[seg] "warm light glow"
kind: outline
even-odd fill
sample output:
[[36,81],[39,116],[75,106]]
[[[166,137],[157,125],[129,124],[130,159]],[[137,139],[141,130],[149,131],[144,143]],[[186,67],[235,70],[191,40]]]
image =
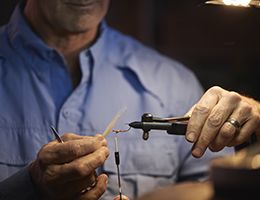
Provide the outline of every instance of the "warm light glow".
[[226,5],[241,6],[245,6],[243,7],[249,6],[249,4],[251,0],[223,0],[223,3]]

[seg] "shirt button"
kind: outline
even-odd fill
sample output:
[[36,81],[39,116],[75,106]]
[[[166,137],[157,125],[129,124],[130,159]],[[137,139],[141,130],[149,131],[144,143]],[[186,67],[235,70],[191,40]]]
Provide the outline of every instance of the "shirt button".
[[64,110],[63,113],[64,117],[67,117],[65,118],[69,117],[70,113],[69,110]]

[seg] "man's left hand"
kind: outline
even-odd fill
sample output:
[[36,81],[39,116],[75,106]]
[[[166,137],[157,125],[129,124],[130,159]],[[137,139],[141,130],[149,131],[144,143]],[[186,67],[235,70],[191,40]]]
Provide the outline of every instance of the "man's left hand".
[[202,156],[208,147],[212,151],[219,151],[226,146],[233,146],[238,145],[248,140],[254,132],[259,138],[260,132],[260,103],[250,98],[241,95],[235,92],[231,92],[223,89],[217,86],[215,86],[206,91],[206,92],[202,97],[197,104],[193,106],[189,113],[191,113],[191,117],[188,124],[186,135],[186,139],[190,142],[194,143],[192,151],[193,156],[198,158]]

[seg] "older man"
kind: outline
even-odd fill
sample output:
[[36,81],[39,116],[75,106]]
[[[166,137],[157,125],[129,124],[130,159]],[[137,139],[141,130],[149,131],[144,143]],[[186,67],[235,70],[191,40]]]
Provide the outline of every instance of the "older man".
[[[150,112],[158,116],[183,116],[190,108],[191,117],[185,137],[162,134],[155,134],[146,142],[141,141],[138,131],[132,130],[128,133],[120,135],[121,170],[123,193],[132,199],[156,187],[184,180],[201,180],[207,175],[208,161],[231,150],[223,147],[239,144],[247,140],[253,132],[259,133],[259,103],[253,100],[215,86],[202,95],[203,90],[192,72],[179,63],[163,56],[134,40],[108,27],[104,20],[109,4],[109,0],[22,0],[15,10],[9,23],[1,29],[0,36],[0,144],[0,176],[3,181],[0,185],[0,195],[5,199],[111,199],[118,193],[116,170],[113,157],[108,157],[108,148],[113,149],[113,134],[105,138],[95,134],[103,131],[115,113],[123,107],[128,108],[118,123],[119,129],[121,124],[138,119],[145,112]],[[50,125],[55,125],[60,133],[68,133],[63,136],[64,142],[51,141]],[[221,151],[216,154],[205,150],[209,147],[213,151]],[[100,172],[109,174],[108,186],[106,176]]]

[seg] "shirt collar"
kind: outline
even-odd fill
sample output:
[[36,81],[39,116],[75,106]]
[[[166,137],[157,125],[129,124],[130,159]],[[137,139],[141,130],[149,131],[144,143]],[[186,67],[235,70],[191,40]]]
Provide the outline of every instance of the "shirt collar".
[[130,69],[131,70],[135,73],[138,78],[140,82],[148,93],[149,93],[160,102],[160,103],[163,108],[164,104],[163,99],[165,99],[165,97],[161,96],[164,94],[162,86],[163,84],[158,82],[162,82],[162,77],[160,71],[160,66],[156,64],[159,64],[150,60],[154,60],[152,58],[148,59],[145,58],[140,54],[141,55],[135,54],[130,55],[125,61],[125,64],[121,67]]
[[94,66],[96,68],[100,66],[105,56],[105,34],[107,27],[106,23],[104,21],[100,24],[98,36],[96,40],[90,47],[83,50],[80,54],[80,58],[82,74],[82,82],[86,81],[87,80],[91,80],[92,78],[92,74]]
[[[143,87],[153,96],[160,101],[163,105],[162,98],[157,94],[161,94],[159,86],[161,84],[156,84],[157,81],[161,81],[156,72],[158,69],[158,63],[149,61],[154,59],[145,58],[142,56],[150,56],[156,54],[149,54],[149,50],[147,53],[141,52],[135,52],[144,49],[142,48],[133,49],[132,46],[128,47],[126,42],[123,51],[120,47],[123,45],[119,43],[123,41],[118,40],[123,36],[117,37],[118,33],[112,29],[108,27],[105,21],[100,24],[99,36],[93,45],[87,49],[83,50],[81,54],[88,56],[89,54],[93,60],[93,66],[96,67],[100,66],[100,63],[105,59],[110,62],[115,66],[119,68],[127,68],[131,70],[135,73]],[[53,53],[54,49],[48,47],[40,37],[32,31],[29,25],[26,21],[24,16],[22,12],[24,4],[23,1],[17,5],[12,15],[9,23],[7,26],[7,30],[11,44],[16,48],[26,46],[29,50],[33,51],[33,55],[37,54],[47,59]],[[129,40],[129,37],[124,39]]]
[[114,30],[108,27],[106,38],[106,45],[108,61],[112,63],[120,69],[126,69],[130,70],[135,74],[139,81],[147,92],[149,93],[160,102],[161,106],[163,107],[165,103],[163,101],[166,97],[167,93],[163,92],[164,88],[160,87],[168,81],[165,81],[159,84],[159,82],[162,82],[162,78],[165,74],[162,64],[162,58],[159,54],[152,50],[144,46],[139,42]]
[[98,66],[100,60],[101,62],[106,54],[106,50],[105,46],[106,40],[106,35],[107,25],[105,21],[103,21],[100,25],[99,30],[99,34],[95,42],[91,45],[87,51],[90,53],[93,58],[94,63],[95,67]]
[[22,0],[16,7],[7,26],[7,31],[9,38],[10,42],[14,48],[21,48],[25,47],[29,50],[33,51],[33,55],[37,54],[44,57],[48,57],[52,51],[55,50],[47,46],[44,42],[38,35],[33,32],[26,20],[22,12],[24,8],[24,3]]
[[[7,30],[9,38],[10,41],[13,46],[18,48],[21,47],[26,47],[33,50],[35,55],[35,53],[37,53],[42,56],[47,58],[49,57],[51,53],[53,53],[54,49],[49,47],[38,35],[33,32],[30,26],[27,22],[22,12],[24,8],[24,3],[22,0],[16,7],[7,26]],[[82,53],[88,55],[90,52],[95,62],[102,59],[99,58],[103,55],[102,51],[104,43],[104,37],[105,31],[107,27],[106,22],[102,22],[100,26],[99,32],[99,36],[93,45],[87,49],[83,50]]]

